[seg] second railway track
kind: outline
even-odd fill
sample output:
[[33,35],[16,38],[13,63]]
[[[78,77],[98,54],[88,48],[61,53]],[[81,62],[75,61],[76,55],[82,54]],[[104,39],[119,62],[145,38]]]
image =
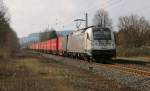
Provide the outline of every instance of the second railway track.
[[150,77],[150,71],[148,71],[136,68],[128,67],[123,66],[115,64],[107,64],[102,66],[108,67],[113,69],[118,70],[122,72],[131,74],[136,75],[143,76]]

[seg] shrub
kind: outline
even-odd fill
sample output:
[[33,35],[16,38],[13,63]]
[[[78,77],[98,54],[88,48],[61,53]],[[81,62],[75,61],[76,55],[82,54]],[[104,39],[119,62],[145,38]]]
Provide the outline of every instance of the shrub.
[[0,59],[5,59],[10,57],[10,54],[8,53],[11,53],[6,50],[1,48],[0,49]]

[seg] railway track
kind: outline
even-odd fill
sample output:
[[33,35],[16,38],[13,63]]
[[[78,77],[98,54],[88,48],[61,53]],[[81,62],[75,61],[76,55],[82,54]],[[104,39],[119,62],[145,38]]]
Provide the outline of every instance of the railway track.
[[106,64],[105,66],[113,69],[118,70],[125,73],[137,75],[142,76],[150,77],[150,71],[148,71],[136,68],[128,67],[123,66],[115,64]]
[[[139,69],[139,67],[131,67],[131,64],[130,66],[128,65],[112,64],[100,64],[104,67],[114,69],[124,73],[132,74],[141,76],[150,77],[150,71],[149,70]],[[99,65],[99,63],[91,62],[91,64],[92,64],[95,65],[93,64]],[[90,62],[84,61],[82,62],[88,63]],[[93,65],[92,68],[94,67]]]
[[150,71],[150,66],[146,65],[148,64],[143,65],[133,64],[115,64],[117,65],[129,68],[138,69],[139,70]]

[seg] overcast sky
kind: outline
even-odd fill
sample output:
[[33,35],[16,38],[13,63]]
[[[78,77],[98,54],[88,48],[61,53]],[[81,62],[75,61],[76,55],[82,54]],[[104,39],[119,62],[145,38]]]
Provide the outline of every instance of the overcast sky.
[[48,26],[51,27],[55,28],[57,30],[64,30],[75,29],[75,24],[73,21],[74,19],[79,18],[84,18],[84,13],[87,12],[88,12],[89,16],[89,21],[91,25],[91,23],[92,19],[95,12],[100,8],[105,8],[109,13],[112,19],[113,19],[114,27],[116,27],[119,15],[120,16],[134,14],[145,16],[147,20],[148,18],[150,21],[150,1],[148,0],[5,0],[6,5],[9,10],[11,20],[11,24],[12,28],[16,31],[19,37],[23,37],[26,36],[31,33],[39,32],[44,31],[42,30],[48,27]]

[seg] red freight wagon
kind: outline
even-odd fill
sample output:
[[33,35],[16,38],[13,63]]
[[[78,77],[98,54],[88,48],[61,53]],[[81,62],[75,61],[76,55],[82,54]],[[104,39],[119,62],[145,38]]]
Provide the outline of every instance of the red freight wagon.
[[48,53],[48,41],[46,41],[46,50]]
[[37,43],[37,50],[39,50],[39,43]]
[[38,50],[40,50],[40,41],[38,44]]
[[36,44],[34,44],[34,49],[36,49]]
[[60,55],[62,55],[63,51],[64,53],[63,44],[63,37],[58,37],[58,50]]
[[39,50],[41,50],[41,42],[38,43],[39,47]]
[[44,50],[46,50],[46,41],[44,41],[43,46],[44,46]]
[[46,50],[46,42],[44,40],[43,45],[43,50]]
[[57,53],[58,49],[58,39],[56,37],[55,39],[51,39],[51,50],[53,53]]
[[44,42],[42,42],[42,50],[44,50]]
[[42,50],[42,42],[40,42],[39,45],[39,49]]
[[37,50],[39,50],[39,43],[37,43]]
[[38,44],[36,42],[36,51],[38,48]]
[[42,42],[40,42],[40,50],[42,50]]
[[41,42],[40,45],[40,49],[43,50],[43,42]]
[[44,50],[44,42],[42,42],[42,50]]
[[47,51],[50,52],[51,52],[51,40],[48,40],[47,43]]
[[46,51],[47,53],[47,41],[45,41],[45,48],[44,48]]
[[35,46],[36,51],[38,48],[37,42],[35,45],[34,43]]

